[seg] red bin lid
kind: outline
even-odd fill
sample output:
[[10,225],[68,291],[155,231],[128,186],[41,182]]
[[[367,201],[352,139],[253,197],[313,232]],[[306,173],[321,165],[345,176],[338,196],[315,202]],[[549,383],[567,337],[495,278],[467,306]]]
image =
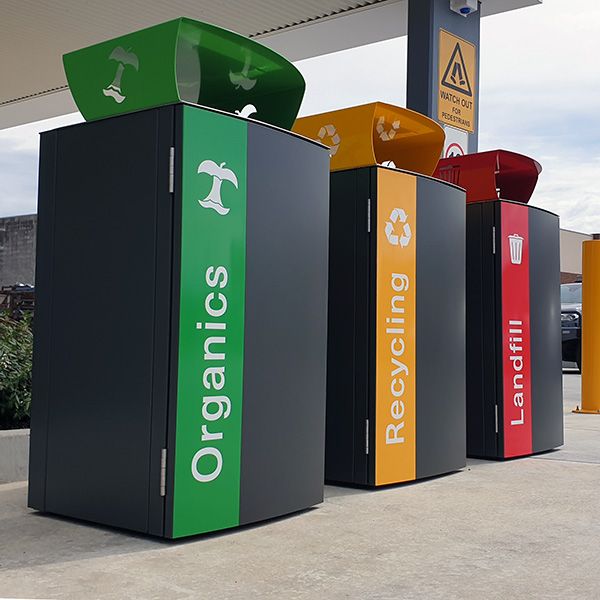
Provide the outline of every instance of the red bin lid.
[[504,150],[489,151],[444,159],[440,160],[433,177],[447,181],[465,189],[467,193],[467,202],[472,202],[502,199],[526,203],[530,200],[542,169],[541,165],[534,159],[520,154]]

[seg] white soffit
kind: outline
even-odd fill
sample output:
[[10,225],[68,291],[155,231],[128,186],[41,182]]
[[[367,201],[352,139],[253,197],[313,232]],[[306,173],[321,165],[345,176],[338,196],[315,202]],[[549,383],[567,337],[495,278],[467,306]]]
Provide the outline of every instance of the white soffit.
[[[62,65],[62,55],[67,52],[139,29],[182,16],[210,22],[257,39],[294,61],[406,35],[407,29],[407,0],[237,0],[119,0],[54,0],[50,2],[35,0],[0,0],[0,129],[70,112],[76,109],[68,91]],[[540,3],[542,0],[482,0],[482,17]]]

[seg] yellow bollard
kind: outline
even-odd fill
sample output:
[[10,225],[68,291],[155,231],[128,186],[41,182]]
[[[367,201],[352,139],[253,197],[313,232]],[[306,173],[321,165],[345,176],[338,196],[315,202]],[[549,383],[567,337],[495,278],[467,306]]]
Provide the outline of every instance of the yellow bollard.
[[592,240],[583,242],[582,305],[582,397],[582,403],[581,408],[577,407],[573,412],[587,414],[600,414],[600,240]]

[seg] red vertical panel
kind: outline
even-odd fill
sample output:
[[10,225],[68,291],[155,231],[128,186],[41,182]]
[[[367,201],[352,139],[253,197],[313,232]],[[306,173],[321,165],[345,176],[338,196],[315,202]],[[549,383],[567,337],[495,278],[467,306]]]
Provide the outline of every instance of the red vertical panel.
[[520,205],[502,202],[501,210],[502,307],[503,381],[504,457],[512,457],[526,455],[532,453],[530,329],[529,248],[528,207]]

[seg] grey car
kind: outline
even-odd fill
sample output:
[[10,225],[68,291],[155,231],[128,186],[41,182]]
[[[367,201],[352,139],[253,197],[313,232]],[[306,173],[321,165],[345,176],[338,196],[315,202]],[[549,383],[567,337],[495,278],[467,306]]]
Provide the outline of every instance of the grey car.
[[581,336],[582,314],[582,283],[561,284],[561,320],[562,342],[562,360],[576,363],[579,370],[581,370]]

